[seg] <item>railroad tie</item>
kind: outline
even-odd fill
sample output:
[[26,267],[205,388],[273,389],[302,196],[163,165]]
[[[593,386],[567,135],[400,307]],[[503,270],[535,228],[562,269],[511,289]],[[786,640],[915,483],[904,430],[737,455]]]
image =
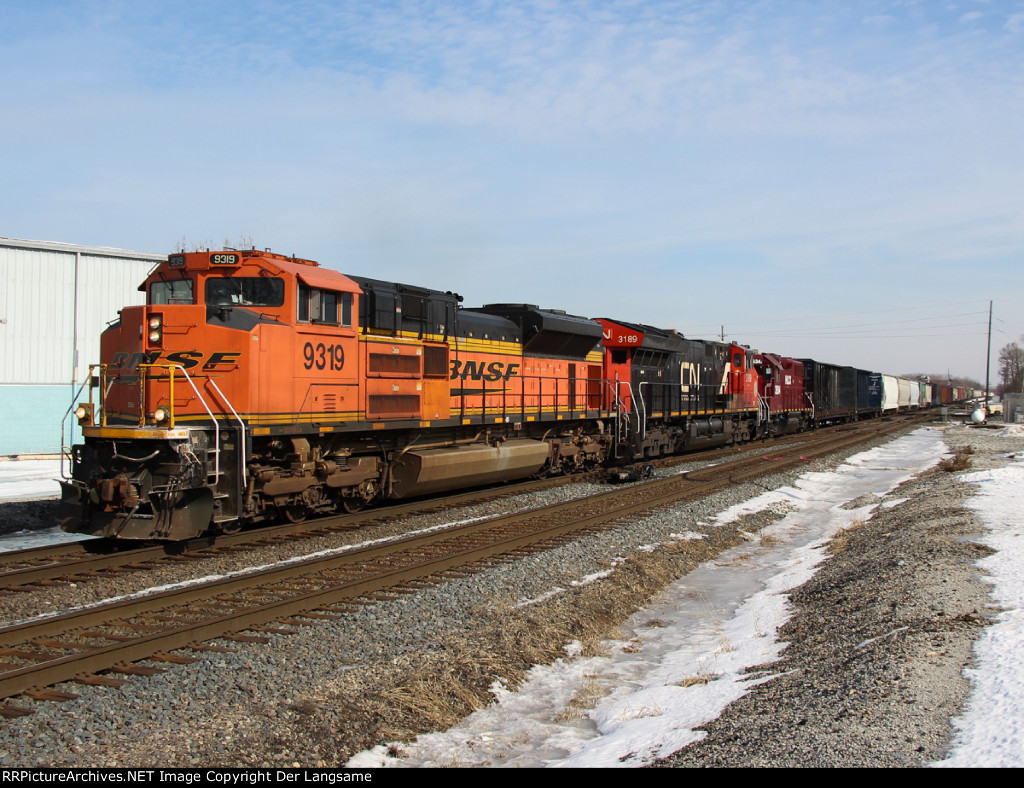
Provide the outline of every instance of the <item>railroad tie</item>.
[[171,664],[190,664],[201,661],[197,658],[165,652],[158,652],[147,658],[152,661],[165,662]]
[[163,668],[149,667],[132,664],[124,664],[110,668],[111,672],[128,675],[135,675],[148,676],[157,675],[166,672]]
[[78,698],[78,694],[46,688],[40,689],[27,690],[21,694],[34,700],[42,701],[63,702]]
[[113,678],[103,675],[88,675],[76,677],[73,681],[90,686],[100,686],[114,688],[118,688],[127,683],[127,679],[119,679]]

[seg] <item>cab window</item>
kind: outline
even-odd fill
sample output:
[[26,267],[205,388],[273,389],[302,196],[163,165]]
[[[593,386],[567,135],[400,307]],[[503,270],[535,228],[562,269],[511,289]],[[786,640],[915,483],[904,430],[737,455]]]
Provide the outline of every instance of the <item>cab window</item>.
[[214,306],[257,306],[278,307],[284,304],[284,281],[278,278],[268,277],[214,277],[206,279],[205,292],[206,305]]
[[351,327],[352,293],[342,293],[310,287],[300,282],[298,290],[297,321]]
[[175,280],[154,282],[150,287],[149,303],[153,305],[174,304],[194,304],[193,282],[189,279],[177,279]]

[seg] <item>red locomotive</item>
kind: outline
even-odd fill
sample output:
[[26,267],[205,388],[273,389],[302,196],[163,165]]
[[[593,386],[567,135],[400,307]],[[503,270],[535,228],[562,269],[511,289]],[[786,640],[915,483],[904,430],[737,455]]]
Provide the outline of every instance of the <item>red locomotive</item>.
[[760,425],[764,436],[779,435],[804,430],[812,424],[813,402],[805,391],[805,372],[803,362],[770,353],[755,354],[753,361],[759,380],[758,393],[760,397]]

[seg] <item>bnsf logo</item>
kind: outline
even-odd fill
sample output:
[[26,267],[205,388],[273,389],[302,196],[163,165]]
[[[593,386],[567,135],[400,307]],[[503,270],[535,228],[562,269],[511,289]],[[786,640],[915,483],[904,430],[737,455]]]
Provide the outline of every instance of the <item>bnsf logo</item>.
[[138,369],[140,364],[155,364],[161,362],[168,364],[178,364],[187,370],[196,368],[205,358],[205,362],[201,368],[204,372],[236,364],[242,352],[213,352],[208,355],[198,351],[182,351],[172,352],[163,357],[163,351],[152,351],[148,353],[137,352],[130,355],[123,352],[115,353],[111,360],[110,366],[119,368],[124,371]]
[[507,364],[500,362],[482,362],[451,360],[450,380],[480,380],[493,382],[500,380],[506,381],[518,372],[520,365],[515,363]]

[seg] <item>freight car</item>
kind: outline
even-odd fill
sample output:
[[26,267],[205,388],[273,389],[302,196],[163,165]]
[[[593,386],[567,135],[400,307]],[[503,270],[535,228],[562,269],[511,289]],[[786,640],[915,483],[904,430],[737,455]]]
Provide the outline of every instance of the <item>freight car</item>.
[[817,425],[832,424],[855,420],[858,414],[858,371],[854,368],[815,361],[811,359],[801,359],[804,369],[804,387],[813,404],[812,418]]

